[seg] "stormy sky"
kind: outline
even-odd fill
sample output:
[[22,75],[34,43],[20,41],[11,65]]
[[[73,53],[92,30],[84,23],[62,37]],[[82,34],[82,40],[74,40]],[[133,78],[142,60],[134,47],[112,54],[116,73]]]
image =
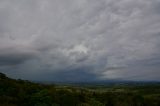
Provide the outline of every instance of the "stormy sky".
[[0,72],[2,72],[13,78],[18,78],[30,80],[51,81],[86,81],[109,80],[115,79],[120,80],[143,80],[147,81],[152,80],[156,80],[160,81],[160,0],[0,0]]

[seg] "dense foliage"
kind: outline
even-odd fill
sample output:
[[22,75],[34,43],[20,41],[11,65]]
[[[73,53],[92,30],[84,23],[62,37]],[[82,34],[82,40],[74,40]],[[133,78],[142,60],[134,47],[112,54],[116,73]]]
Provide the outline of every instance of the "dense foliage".
[[48,85],[29,82],[29,81],[11,79],[5,76],[5,74],[0,73],[0,106],[160,106],[160,85],[158,84],[144,85],[134,86],[122,85],[112,86],[108,86],[96,87],[98,86],[93,87],[63,86]]

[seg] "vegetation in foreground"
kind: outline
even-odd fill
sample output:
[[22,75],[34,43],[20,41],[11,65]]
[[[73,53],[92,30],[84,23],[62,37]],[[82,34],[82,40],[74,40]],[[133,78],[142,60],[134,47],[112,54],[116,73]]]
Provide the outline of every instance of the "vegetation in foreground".
[[5,76],[5,74],[0,73],[0,106],[160,106],[160,84],[135,85],[133,86],[128,85],[100,86],[85,87],[79,86],[81,87],[75,86],[61,86],[49,85],[33,83],[28,81],[11,79]]

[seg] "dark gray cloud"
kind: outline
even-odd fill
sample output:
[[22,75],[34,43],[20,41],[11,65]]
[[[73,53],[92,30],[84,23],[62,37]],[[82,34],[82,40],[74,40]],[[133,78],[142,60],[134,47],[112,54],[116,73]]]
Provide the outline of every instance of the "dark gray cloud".
[[0,65],[14,65],[21,64],[28,59],[32,58],[32,55],[18,54],[11,54],[13,53],[7,55],[5,54],[4,56],[4,54],[0,56]]
[[160,54],[160,11],[160,1],[158,0],[151,1],[151,0],[97,0],[33,0],[0,0],[0,71],[4,72],[13,77],[18,78],[38,80],[44,79],[53,80],[81,80],[113,79],[136,80],[160,80],[159,64]]

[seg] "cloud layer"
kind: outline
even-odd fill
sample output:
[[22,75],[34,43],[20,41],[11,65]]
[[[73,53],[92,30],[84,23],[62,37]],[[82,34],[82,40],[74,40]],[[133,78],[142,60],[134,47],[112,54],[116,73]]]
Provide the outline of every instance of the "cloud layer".
[[0,71],[6,73],[12,77],[33,80],[64,81],[64,80],[71,81],[82,81],[114,79],[133,80],[160,80],[160,11],[160,1],[158,0],[150,1],[152,0],[76,0],[13,0],[0,0]]

